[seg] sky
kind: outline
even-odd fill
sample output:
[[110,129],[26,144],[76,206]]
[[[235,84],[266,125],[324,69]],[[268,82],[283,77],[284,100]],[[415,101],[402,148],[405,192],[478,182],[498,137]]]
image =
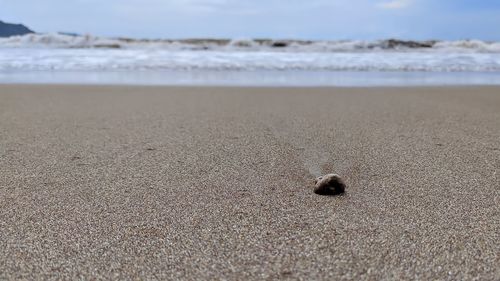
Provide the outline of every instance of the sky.
[[0,0],[0,20],[24,24],[38,32],[70,32],[115,37],[158,38],[281,38],[333,40],[350,39],[370,40],[388,38],[413,39],[418,40],[433,39],[450,40],[469,39],[492,40],[500,41],[500,0]]

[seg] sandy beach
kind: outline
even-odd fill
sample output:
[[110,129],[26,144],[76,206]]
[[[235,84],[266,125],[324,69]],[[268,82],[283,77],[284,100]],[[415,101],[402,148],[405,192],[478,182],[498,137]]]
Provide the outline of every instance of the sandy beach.
[[[0,85],[0,279],[100,279],[265,280],[286,279],[317,280],[406,280],[498,280],[500,275],[500,93],[500,87],[332,88],[277,88],[92,86],[46,85]],[[315,195],[312,191],[314,177],[330,172],[340,174],[347,184],[347,194],[335,197]]]

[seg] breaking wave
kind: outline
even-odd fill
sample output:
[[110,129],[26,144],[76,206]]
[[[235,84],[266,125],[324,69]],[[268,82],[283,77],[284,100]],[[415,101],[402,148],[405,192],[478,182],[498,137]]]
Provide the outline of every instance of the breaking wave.
[[262,70],[285,71],[289,70],[320,71],[385,71],[408,72],[500,72],[500,43],[473,40],[455,41],[406,41],[398,40],[362,41],[316,41],[249,39],[235,39],[231,40],[217,39],[151,40],[141,40],[122,38],[106,38],[87,35],[83,36],[63,34],[31,34],[0,39],[0,71],[99,71],[174,70],[245,71]]
[[226,51],[262,51],[285,52],[344,52],[407,51],[432,52],[459,52],[468,53],[472,52],[483,53],[500,53],[500,42],[489,42],[477,40],[442,41],[435,40],[421,41],[407,41],[394,39],[371,41],[350,40],[328,41],[284,40],[258,39],[192,39],[170,40],[144,40],[125,38],[107,38],[88,35],[74,35],[55,33],[47,34],[31,34],[4,38],[0,38],[0,48],[78,48],[111,49],[141,49],[188,50],[192,51],[201,50]]

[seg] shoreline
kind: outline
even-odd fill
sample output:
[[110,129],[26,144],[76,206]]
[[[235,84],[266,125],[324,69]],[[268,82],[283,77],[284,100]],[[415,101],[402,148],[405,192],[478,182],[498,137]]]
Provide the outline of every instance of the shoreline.
[[142,88],[149,89],[155,89],[159,90],[163,89],[168,90],[183,89],[190,90],[216,89],[233,90],[243,89],[254,90],[309,90],[322,90],[326,91],[331,90],[366,90],[370,91],[371,89],[378,90],[388,89],[391,90],[432,90],[440,90],[469,89],[487,90],[490,89],[500,89],[500,85],[491,84],[493,85],[411,85],[403,86],[399,85],[391,86],[323,86],[282,86],[278,85],[274,86],[264,85],[170,85],[152,84],[148,85],[134,84],[84,84],[62,83],[0,83],[0,88],[11,88],[22,87],[33,88],[40,87],[44,88],[48,87],[63,88],[80,88],[97,89],[101,88],[106,89],[117,88],[138,89]]
[[0,84],[41,84],[100,85],[179,86],[201,86],[270,87],[382,87],[429,86],[477,86],[486,85],[493,86],[500,85],[497,72],[418,72],[336,71],[265,71],[261,70],[247,71],[213,71],[205,70],[183,71],[172,71],[164,70],[162,71],[20,71],[0,71]]

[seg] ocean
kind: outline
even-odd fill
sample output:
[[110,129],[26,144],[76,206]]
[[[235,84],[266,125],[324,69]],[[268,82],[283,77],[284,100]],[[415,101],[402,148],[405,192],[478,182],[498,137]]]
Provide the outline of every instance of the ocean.
[[500,85],[500,42],[487,42],[476,40],[448,41],[413,41],[391,40],[365,41],[321,41],[242,39],[225,40],[213,39],[159,40],[140,40],[121,38],[110,39],[87,35],[81,36],[58,34],[31,34],[0,39],[0,83],[73,83],[106,84],[213,85],[313,86],[432,85]]

